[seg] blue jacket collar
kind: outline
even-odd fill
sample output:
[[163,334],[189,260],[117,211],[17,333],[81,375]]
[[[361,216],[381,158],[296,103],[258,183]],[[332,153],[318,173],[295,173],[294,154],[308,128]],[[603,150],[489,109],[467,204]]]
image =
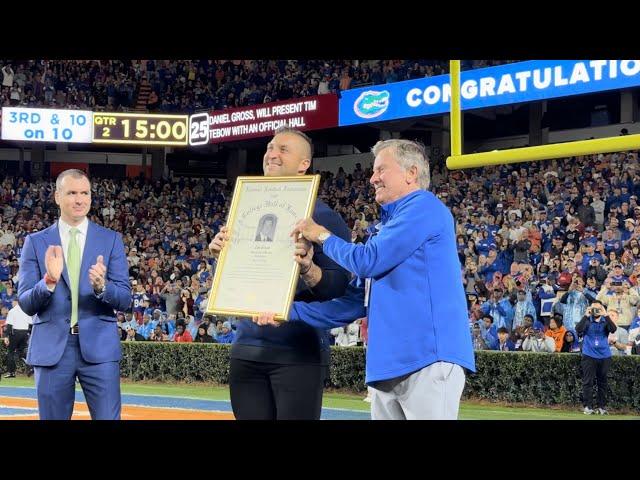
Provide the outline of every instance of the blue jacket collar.
[[389,203],[385,205],[381,205],[381,223],[386,223],[393,215],[396,209],[404,204],[411,199],[419,195],[424,195],[428,193],[423,190],[416,190],[393,202]]

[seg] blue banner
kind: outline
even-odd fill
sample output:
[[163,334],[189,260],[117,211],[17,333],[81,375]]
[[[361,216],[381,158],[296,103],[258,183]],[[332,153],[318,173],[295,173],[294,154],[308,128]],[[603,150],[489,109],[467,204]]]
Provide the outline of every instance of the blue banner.
[[[461,72],[461,109],[468,110],[524,102],[640,86],[640,60],[535,60]],[[370,86],[342,91],[339,106],[339,125],[343,126],[385,121],[402,118],[440,114],[448,111],[451,92],[449,74],[400,82]]]

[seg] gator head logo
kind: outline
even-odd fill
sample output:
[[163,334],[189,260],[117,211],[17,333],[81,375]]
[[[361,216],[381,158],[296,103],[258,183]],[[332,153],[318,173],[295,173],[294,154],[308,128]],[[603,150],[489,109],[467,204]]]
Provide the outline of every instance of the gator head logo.
[[354,113],[361,118],[374,118],[383,114],[388,109],[390,96],[389,92],[385,90],[379,91],[368,90],[361,94],[354,103]]

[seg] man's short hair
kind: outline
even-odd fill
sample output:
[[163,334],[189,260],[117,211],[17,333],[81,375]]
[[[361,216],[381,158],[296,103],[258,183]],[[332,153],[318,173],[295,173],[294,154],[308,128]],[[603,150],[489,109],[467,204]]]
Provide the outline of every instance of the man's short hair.
[[309,148],[310,156],[309,160],[312,160],[314,153],[313,143],[310,137],[303,132],[294,128],[286,126],[283,126],[276,129],[273,136],[283,133],[289,133],[294,134],[298,136],[303,139],[307,143]]
[[60,190],[62,182],[65,177],[70,176],[74,178],[80,178],[85,177],[90,183],[91,181],[87,173],[82,170],[76,169],[69,169],[60,173],[56,179],[56,190]]
[[413,166],[416,166],[418,170],[418,184],[421,189],[428,190],[430,186],[430,178],[429,159],[424,147],[420,142],[400,139],[391,139],[389,140],[379,141],[372,147],[372,152],[376,157],[381,150],[388,148],[395,148],[396,159],[403,169],[407,170]]

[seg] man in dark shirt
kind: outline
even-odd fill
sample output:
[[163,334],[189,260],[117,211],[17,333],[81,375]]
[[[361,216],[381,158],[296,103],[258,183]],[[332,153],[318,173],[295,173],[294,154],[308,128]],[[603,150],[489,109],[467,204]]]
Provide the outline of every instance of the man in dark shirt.
[[[286,323],[275,329],[265,329],[255,324],[249,319],[242,319],[237,325],[237,335],[231,351],[230,388],[232,407],[236,419],[320,419],[324,382],[330,357],[328,330],[313,328],[301,322]],[[296,261],[302,266],[294,300],[308,302],[329,300],[343,295],[349,282],[349,273],[318,250],[301,241],[295,244]],[[312,141],[303,133],[291,128],[284,127],[278,130],[268,145],[263,162],[265,176],[283,176],[304,175],[311,165],[312,151]],[[314,221],[349,242],[352,233],[342,218],[321,201],[317,199],[313,217]],[[212,254],[217,258],[225,242],[229,240],[228,231],[225,225],[214,238],[209,247]]]

